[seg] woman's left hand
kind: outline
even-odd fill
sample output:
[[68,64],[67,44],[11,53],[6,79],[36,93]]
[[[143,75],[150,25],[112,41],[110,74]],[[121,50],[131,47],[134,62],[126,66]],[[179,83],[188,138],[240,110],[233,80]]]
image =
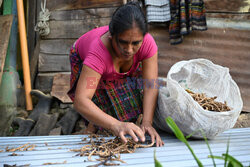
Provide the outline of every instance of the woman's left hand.
[[152,144],[153,142],[154,144],[156,140],[156,146],[159,147],[160,145],[160,147],[164,145],[164,143],[161,138],[160,136],[154,128],[153,128],[151,123],[149,122],[142,122],[141,127],[141,128],[145,135],[145,133],[148,133],[151,137]]

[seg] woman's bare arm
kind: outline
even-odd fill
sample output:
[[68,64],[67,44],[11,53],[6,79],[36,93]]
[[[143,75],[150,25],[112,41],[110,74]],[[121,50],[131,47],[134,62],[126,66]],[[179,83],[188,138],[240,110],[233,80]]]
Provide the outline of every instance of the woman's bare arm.
[[151,137],[153,143],[154,142],[156,138],[156,144],[157,146],[161,146],[164,144],[160,137],[153,127],[152,128],[152,123],[155,109],[157,100],[158,92],[157,82],[158,76],[158,63],[157,52],[155,55],[147,59],[143,60],[143,80],[144,84],[143,95],[144,93],[143,100],[143,113],[142,128],[144,132],[148,132]]

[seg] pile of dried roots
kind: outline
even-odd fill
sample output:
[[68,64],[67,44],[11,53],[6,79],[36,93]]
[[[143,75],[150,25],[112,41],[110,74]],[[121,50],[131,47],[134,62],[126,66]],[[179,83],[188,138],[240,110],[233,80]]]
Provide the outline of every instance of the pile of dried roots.
[[229,111],[232,109],[228,106],[227,105],[226,101],[223,103],[215,101],[215,100],[217,97],[218,96],[212,97],[206,97],[205,93],[195,93],[187,89],[185,90],[192,96],[194,100],[198,102],[203,108],[203,109],[211,111],[222,112]]
[[[88,161],[93,161],[91,157],[95,155],[99,156],[99,158],[95,160],[100,161],[102,161],[98,164],[93,166],[105,165],[110,166],[121,165],[118,163],[109,163],[107,162],[114,161],[118,161],[123,163],[127,163],[126,162],[120,159],[120,154],[123,153],[134,153],[137,147],[138,148],[143,148],[152,147],[154,143],[152,143],[147,145],[141,144],[143,143],[133,141],[130,137],[127,142],[128,143],[123,143],[120,138],[117,137],[113,139],[106,140],[95,134],[93,134],[89,136],[89,141],[85,143],[88,144],[84,146],[80,149],[73,149],[70,151],[79,152],[81,152],[76,155],[78,156],[88,156]],[[84,142],[88,139],[84,138],[83,140]]]

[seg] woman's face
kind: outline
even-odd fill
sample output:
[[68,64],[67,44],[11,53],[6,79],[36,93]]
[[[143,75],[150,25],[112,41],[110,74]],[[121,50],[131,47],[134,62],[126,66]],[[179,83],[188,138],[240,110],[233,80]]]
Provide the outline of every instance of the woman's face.
[[112,38],[112,45],[116,54],[116,56],[120,58],[125,60],[129,60],[132,59],[141,46],[143,41],[143,34],[139,28],[135,27],[134,28],[127,30],[117,35],[114,35]]

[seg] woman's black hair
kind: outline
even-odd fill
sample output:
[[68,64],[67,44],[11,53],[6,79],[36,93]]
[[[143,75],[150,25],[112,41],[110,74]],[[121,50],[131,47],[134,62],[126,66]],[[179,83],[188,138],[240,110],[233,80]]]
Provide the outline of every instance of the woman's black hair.
[[138,28],[140,29],[143,34],[143,36],[148,32],[146,19],[141,8],[138,3],[134,2],[128,2],[128,3],[120,7],[114,12],[111,20],[109,26],[109,30],[112,36],[115,35],[117,35],[123,32],[132,28],[133,27],[133,23],[135,23]]

